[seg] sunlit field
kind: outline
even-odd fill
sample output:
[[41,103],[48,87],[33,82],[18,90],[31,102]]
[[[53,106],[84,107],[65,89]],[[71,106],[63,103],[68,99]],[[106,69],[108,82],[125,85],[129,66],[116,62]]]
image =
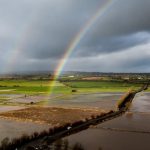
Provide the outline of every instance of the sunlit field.
[[116,82],[118,81],[73,81],[71,82],[65,82],[64,84],[69,87],[75,89],[77,89],[78,92],[125,92],[129,90],[130,89],[136,89],[140,87],[142,85],[140,84],[132,83],[128,83],[123,81],[119,82],[121,81]]
[[[56,81],[53,88],[52,86],[53,92],[54,93],[62,93],[67,94],[71,93],[72,89],[76,89],[77,92],[118,92],[124,92],[130,89],[131,88],[137,88],[142,84],[132,83],[123,82],[105,81],[80,81],[76,80],[78,81],[61,82],[57,81],[57,83]],[[0,83],[0,94],[6,93],[21,94],[48,94],[50,93],[51,83],[53,81],[35,80],[1,80]]]
[[[26,99],[27,101],[30,96],[31,100],[30,99],[29,103],[33,101],[31,96],[37,96],[38,101],[37,101],[33,104],[41,104],[43,100],[44,101],[48,101],[49,97],[51,96],[53,100],[52,94],[55,97],[65,95],[84,94],[89,93],[110,92],[126,92],[130,90],[131,89],[135,89],[139,88],[142,84],[133,83],[129,83],[122,81],[117,81],[119,82],[113,81],[80,81],[76,80],[72,81],[56,81],[55,84],[51,84],[52,82],[53,81],[43,80],[17,80],[11,79],[13,80],[0,80],[0,104],[5,105],[10,103],[17,104],[16,101],[14,102],[9,100],[11,100],[17,98],[22,98],[24,99],[19,101],[19,99],[17,102],[22,102]],[[37,97],[33,98],[36,99],[36,98]]]
[[[50,81],[36,80],[1,80],[0,83],[0,93],[10,93],[19,94],[17,93],[24,94],[38,94],[43,93],[48,94],[50,87]],[[65,88],[64,85],[58,82],[56,82],[55,85],[57,88],[64,91]]]
[[[24,79],[1,79],[0,82],[0,105],[15,105],[19,106],[21,105],[25,106],[29,105],[46,105],[50,106],[53,102],[53,104],[59,103],[59,104],[64,102],[61,100],[65,100],[69,99],[71,100],[67,103],[72,102],[75,100],[80,100],[87,98],[83,95],[85,94],[89,94],[90,100],[92,102],[96,101],[95,100],[94,95],[90,95],[91,94],[112,93],[124,93],[130,91],[128,90],[133,90],[137,89],[141,87],[142,83],[131,82],[116,80],[99,80],[91,81],[93,80],[88,81],[79,79],[73,80],[67,79],[66,77],[65,81],[61,80],[55,81],[54,85],[52,80],[46,80]],[[97,97],[96,94],[95,97]],[[77,96],[74,95],[79,95]]]

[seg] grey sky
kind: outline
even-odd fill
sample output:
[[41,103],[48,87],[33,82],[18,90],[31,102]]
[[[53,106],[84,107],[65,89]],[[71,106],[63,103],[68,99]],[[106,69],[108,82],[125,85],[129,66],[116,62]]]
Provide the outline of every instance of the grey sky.
[[[54,70],[59,62],[69,44],[80,30],[103,4],[110,0],[34,0],[0,0],[0,73],[13,71],[36,70]],[[150,49],[150,0],[111,0],[115,1],[111,7],[106,9],[105,14],[100,17],[88,31],[82,39],[71,55],[71,56],[64,68],[64,70],[79,71],[122,72],[150,72]]]

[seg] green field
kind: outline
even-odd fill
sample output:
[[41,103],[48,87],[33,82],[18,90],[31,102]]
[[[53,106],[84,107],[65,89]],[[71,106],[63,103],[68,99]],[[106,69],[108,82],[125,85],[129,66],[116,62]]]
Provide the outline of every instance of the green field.
[[[75,81],[61,82],[61,83],[57,81],[55,85],[52,89],[53,89],[53,93],[61,93],[66,94],[71,93],[72,90],[75,89],[77,94],[79,91],[79,93],[84,92],[84,93],[93,92],[125,92],[132,88],[133,89],[138,88],[142,85],[141,84],[129,83],[122,82],[118,81],[119,82],[109,81]],[[27,94],[50,93],[50,81],[36,80],[0,80],[0,94],[5,93]]]
[[77,81],[73,81],[71,82],[65,82],[64,84],[69,87],[73,89],[76,89],[77,91],[84,92],[125,92],[129,90],[130,89],[136,89],[142,86],[140,85],[142,84],[130,83],[123,82],[105,81],[79,81],[75,82]]
[[[5,93],[7,93],[12,94],[10,93],[17,94],[34,94],[38,93],[37,94],[43,93],[47,94],[45,93],[50,93],[50,86],[51,82],[50,81],[36,80],[37,81],[33,80],[0,80],[0,94]],[[66,92],[68,89],[68,87],[64,86],[62,83],[58,82],[56,82],[55,85],[55,92]]]

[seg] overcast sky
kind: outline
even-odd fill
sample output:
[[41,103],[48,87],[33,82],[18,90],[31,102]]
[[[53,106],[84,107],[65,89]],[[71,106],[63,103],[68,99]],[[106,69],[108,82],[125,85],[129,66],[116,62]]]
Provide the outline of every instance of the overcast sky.
[[[96,11],[111,0],[0,0],[0,73],[3,73],[19,71],[42,71],[55,70],[68,46],[79,32],[94,15]],[[112,0],[112,2],[108,4],[102,14],[88,30],[88,31],[80,41],[72,53],[63,70],[78,71],[121,72],[150,72],[150,0]]]

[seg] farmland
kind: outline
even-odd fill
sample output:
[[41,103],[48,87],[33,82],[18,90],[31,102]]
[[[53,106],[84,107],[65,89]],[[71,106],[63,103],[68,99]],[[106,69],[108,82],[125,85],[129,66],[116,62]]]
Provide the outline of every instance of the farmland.
[[[80,120],[84,120],[93,116],[101,114],[103,112],[108,112],[112,110],[116,109],[116,105],[121,96],[128,91],[132,89],[138,89],[142,86],[144,82],[129,81],[117,79],[103,78],[104,79],[98,78],[85,78],[80,76],[74,79],[66,78],[68,77],[58,79],[54,84],[52,80],[45,79],[41,78],[34,78],[26,79],[22,78],[8,79],[0,79],[0,123],[5,125],[0,129],[4,132],[0,137],[2,143],[5,137],[12,138],[20,137],[25,134],[29,135],[34,132],[37,132],[39,127],[40,131],[46,130],[50,127],[60,126],[69,123]],[[11,136],[7,130],[7,125],[11,131]],[[35,126],[31,133],[30,125]],[[20,132],[16,131],[15,126],[19,127],[18,128]],[[147,92],[150,90],[148,88]],[[21,128],[20,123],[22,126]]]
[[49,99],[53,99],[55,96],[55,99],[60,99],[61,102],[61,100],[59,97],[67,99],[68,96],[77,95],[90,94],[105,92],[103,93],[113,92],[117,93],[118,92],[126,92],[130,90],[131,89],[136,89],[138,88],[143,84],[139,83],[132,83],[123,81],[99,80],[94,81],[92,80],[88,81],[84,80],[76,80],[70,81],[72,80],[62,81],[55,81],[55,84],[50,84],[54,81],[48,80],[43,80],[21,79],[1,79],[0,82],[0,104],[3,105],[12,105],[24,104],[33,102],[35,104],[41,104],[42,102],[49,101]]
[[[79,92],[124,92],[131,88],[138,88],[141,84],[132,83],[128,83],[123,81],[117,81],[119,82],[113,81],[80,81],[76,80],[78,81],[73,81],[61,82],[57,81],[54,86],[53,89],[54,89],[53,92],[55,93],[59,93],[68,94],[70,93],[72,89],[76,89]],[[46,94],[50,93],[51,83],[53,81],[43,80],[0,80],[0,94],[4,93],[25,94],[38,94],[42,93]]]

